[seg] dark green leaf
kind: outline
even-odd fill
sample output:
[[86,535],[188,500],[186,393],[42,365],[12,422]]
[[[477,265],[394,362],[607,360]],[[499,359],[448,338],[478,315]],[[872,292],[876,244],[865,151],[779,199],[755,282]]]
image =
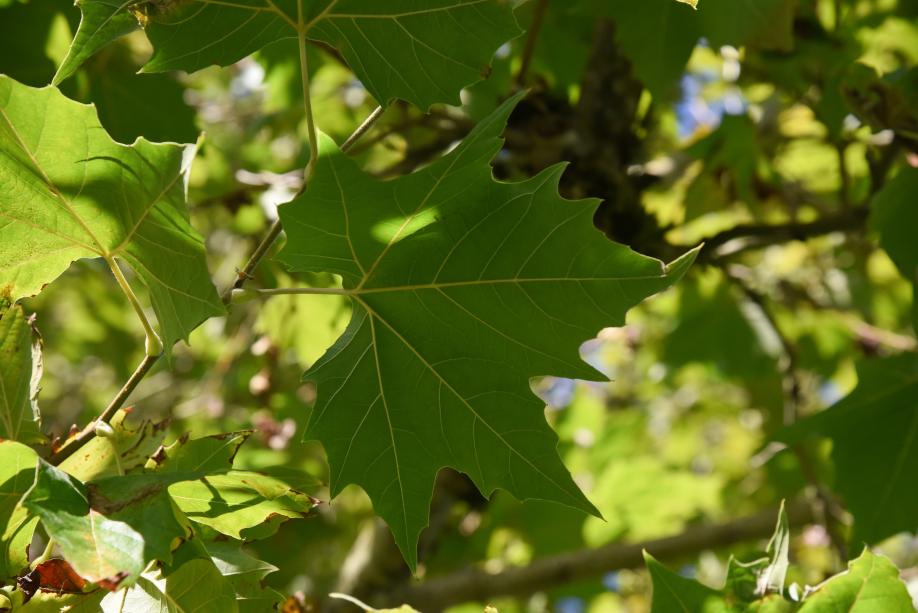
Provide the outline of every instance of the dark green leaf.
[[781,439],[791,444],[809,435],[827,436],[833,440],[832,457],[835,464],[836,481],[835,488],[844,498],[855,519],[852,541],[857,544],[875,542],[901,531],[914,531],[918,526],[918,493],[912,486],[913,476],[918,470],[918,355],[910,353],[888,358],[864,361],[858,364],[858,386],[851,394],[827,410],[799,423],[784,434]]
[[605,239],[591,224],[595,201],[570,202],[559,198],[556,187],[564,166],[553,167],[520,184],[493,181],[489,161],[501,147],[499,135],[519,95],[482,122],[456,149],[424,170],[383,183],[366,175],[327,139],[307,193],[279,210],[289,240],[279,258],[296,270],[341,274],[355,310],[346,333],[304,377],[317,382],[319,397],[305,436],[322,441],[329,455],[333,496],[349,483],[357,483],[369,493],[377,513],[387,520],[406,559],[414,566],[416,537],[427,522],[428,506],[436,473],[446,465],[468,473],[486,495],[501,487],[521,499],[541,497],[595,513],[557,457],[556,437],[544,421],[543,404],[530,392],[529,377],[548,374],[589,379],[601,376],[578,358],[578,347],[603,327],[623,324],[626,310],[676,281],[691,263],[693,253],[668,267]]
[[[870,226],[880,234],[880,243],[890,256],[903,276],[918,289],[918,243],[910,230],[918,226],[918,207],[914,206],[914,197],[918,190],[918,168],[905,167],[891,180],[890,180],[874,198],[871,208]],[[914,324],[918,330],[918,297],[913,296],[913,318]]]
[[730,608],[720,593],[697,582],[683,577],[670,571],[645,551],[644,556],[646,565],[650,573],[653,585],[653,599],[651,613],[672,613],[676,612],[693,613],[727,613]]

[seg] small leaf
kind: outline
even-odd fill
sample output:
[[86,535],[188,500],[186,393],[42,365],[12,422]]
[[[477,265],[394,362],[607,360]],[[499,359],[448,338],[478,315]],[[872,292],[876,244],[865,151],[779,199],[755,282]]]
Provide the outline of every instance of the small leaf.
[[77,573],[92,582],[101,582],[112,590],[126,580],[131,581],[139,575],[150,561],[155,559],[169,561],[173,543],[189,536],[189,529],[180,522],[166,493],[167,482],[155,475],[132,475],[107,478],[85,485],[59,469],[40,460],[33,487],[23,500],[25,507],[41,518],[42,525]]
[[218,570],[234,587],[240,612],[249,612],[253,613],[278,609],[284,598],[279,592],[263,586],[263,580],[269,574],[278,570],[277,567],[255,558],[245,553],[238,544],[225,541],[215,541],[204,544]]
[[206,525],[233,538],[246,540],[262,538],[274,533],[282,522],[288,519],[306,517],[318,502],[312,497],[292,489],[280,480],[261,474],[245,471],[232,471],[224,475],[211,475],[195,481],[187,481],[170,485],[169,492],[174,501],[190,520]]
[[37,399],[42,372],[42,340],[32,319],[27,318],[21,306],[14,305],[5,310],[0,309],[0,437],[27,443],[41,443],[45,438],[40,429],[41,421]]
[[190,440],[185,436],[169,446],[158,449],[147,463],[148,468],[157,469],[160,474],[187,474],[190,480],[204,475],[230,471],[235,456],[241,446],[250,435],[252,431],[241,431],[204,437]]
[[185,563],[165,579],[146,575],[138,579],[137,583],[125,593],[116,592],[108,595],[102,602],[102,612],[107,613],[181,613],[195,611],[210,611],[224,613],[236,613],[238,610],[232,586],[209,560],[195,559]]
[[787,515],[785,510],[784,501],[782,501],[775,530],[773,535],[767,547],[767,551],[771,556],[768,564],[758,577],[756,593],[759,596],[764,596],[770,593],[782,594],[789,564],[790,529]]
[[680,576],[670,571],[645,551],[644,556],[645,562],[651,576],[653,587],[652,608],[650,613],[671,613],[677,611],[696,613],[726,613],[731,610],[720,593],[697,582]]
[[144,420],[135,425],[127,423],[132,410],[122,409],[117,412],[109,424],[114,432],[111,436],[98,436],[93,438],[77,452],[62,462],[59,468],[80,480],[86,481],[138,471],[162,443],[166,433],[167,421],[155,423],[149,420]]
[[37,454],[30,448],[14,441],[0,441],[0,534],[0,581],[9,580],[19,575],[28,568],[29,560],[28,551],[37,520],[19,503],[33,482],[38,458]]
[[4,240],[0,244],[0,283],[15,300],[36,294],[78,259],[102,257],[109,261],[124,260],[146,284],[161,330],[162,339],[167,349],[190,333],[204,319],[225,312],[205,266],[203,240],[190,225],[185,200],[185,180],[195,148],[171,144],[155,144],[140,138],[131,146],[115,143],[103,129],[93,108],[69,100],[54,88],[33,89],[0,75],[0,177],[5,187],[0,192],[0,217],[3,221]]
[[847,571],[829,579],[808,596],[800,609],[800,613],[915,613],[911,598],[905,585],[900,578],[898,568],[884,556],[876,555],[865,549],[861,556],[849,563]]

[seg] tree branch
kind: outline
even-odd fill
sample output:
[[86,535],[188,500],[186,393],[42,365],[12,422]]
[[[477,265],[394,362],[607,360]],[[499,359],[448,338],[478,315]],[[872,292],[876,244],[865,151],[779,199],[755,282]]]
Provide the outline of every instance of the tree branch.
[[77,436],[69,441],[60,449],[52,454],[47,461],[53,465],[58,465],[76,452],[92,439],[96,434],[96,425],[101,422],[108,423],[119,409],[123,406],[130,395],[159,359],[159,355],[146,355],[130,377],[102,413],[85,427]]
[[[740,224],[712,236],[704,240],[704,245],[698,259],[709,260],[732,256],[750,249],[799,240],[803,240],[832,233],[856,230],[864,226],[868,213],[867,208],[857,208],[852,211],[830,216],[826,216],[811,222],[791,222],[783,224]],[[686,248],[690,246],[679,246]]]
[[[725,523],[700,525],[674,536],[633,544],[611,544],[598,548],[575,551],[537,559],[525,567],[513,567],[497,573],[489,573],[480,569],[467,569],[449,575],[433,578],[423,583],[397,590],[386,597],[390,603],[406,603],[429,613],[462,603],[472,601],[484,602],[494,597],[526,595],[575,581],[599,576],[611,571],[641,567],[643,563],[642,551],[647,550],[660,560],[673,560],[709,549],[720,548],[739,543],[767,537],[773,532],[778,508],[774,507],[756,514]],[[812,522],[813,515],[809,505],[800,500],[787,505],[788,518],[794,524],[799,525]]]

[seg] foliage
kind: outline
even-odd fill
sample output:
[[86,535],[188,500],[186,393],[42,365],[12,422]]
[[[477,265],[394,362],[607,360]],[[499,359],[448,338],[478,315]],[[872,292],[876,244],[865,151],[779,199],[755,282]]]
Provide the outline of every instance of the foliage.
[[[0,611],[301,611],[319,609],[502,611],[911,611],[914,607],[918,503],[909,479],[918,469],[916,191],[918,187],[918,11],[906,0],[423,0],[81,0],[75,8],[46,0],[0,1]],[[773,520],[772,506],[786,499],[764,557],[754,557]]]

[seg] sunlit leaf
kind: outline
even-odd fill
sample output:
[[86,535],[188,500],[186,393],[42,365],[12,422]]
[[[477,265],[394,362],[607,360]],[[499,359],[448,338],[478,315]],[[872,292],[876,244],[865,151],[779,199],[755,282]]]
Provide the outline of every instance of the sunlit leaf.
[[22,308],[15,305],[6,310],[0,309],[0,437],[27,443],[36,443],[45,440],[40,428],[41,420],[37,399],[43,370],[41,337],[33,321],[27,318]]
[[496,47],[519,34],[509,3],[492,0],[429,0],[421,4],[408,0],[322,0],[314,3],[303,0],[246,0],[229,4],[197,0],[171,4],[140,3],[134,7],[102,0],[84,0],[80,5],[84,16],[70,51],[54,80],[62,81],[99,48],[137,27],[137,18],[146,23],[145,29],[155,51],[144,70],[152,72],[178,69],[192,72],[213,64],[227,66],[279,39],[301,36],[328,44],[338,50],[371,94],[383,104],[400,97],[425,109],[435,102],[457,102],[460,88],[481,79]]
[[31,486],[34,478],[38,456],[31,448],[13,441],[0,441],[0,535],[0,580],[5,580],[17,576],[27,567],[29,562],[28,550],[37,521],[19,502]]
[[204,260],[203,241],[187,220],[184,179],[195,148],[169,144],[155,144],[139,138],[131,147],[116,143],[103,131],[93,108],[70,101],[53,88],[33,89],[0,75],[0,183],[0,218],[4,221],[0,255],[0,283],[14,300],[35,294],[61,274],[77,259],[98,257],[126,262],[147,286],[166,347],[187,336],[204,319],[224,312]]

